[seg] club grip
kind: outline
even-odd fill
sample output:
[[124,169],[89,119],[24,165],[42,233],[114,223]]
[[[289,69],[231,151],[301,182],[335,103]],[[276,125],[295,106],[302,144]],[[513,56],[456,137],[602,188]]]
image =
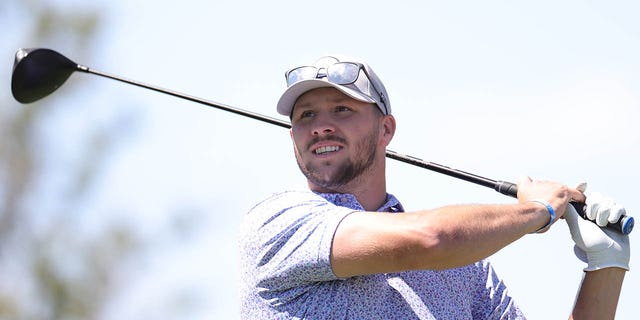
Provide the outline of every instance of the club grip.
[[[634,218],[631,216],[622,215],[617,222],[607,224],[605,227],[609,229],[614,230],[623,234],[630,234],[633,229],[634,225]],[[513,183],[504,181],[496,181],[494,188],[497,191],[501,193],[512,197],[517,198],[517,185]],[[596,222],[587,218],[585,212],[586,206],[584,203],[574,202],[570,202],[573,206],[578,214],[584,219],[591,221],[595,223]]]

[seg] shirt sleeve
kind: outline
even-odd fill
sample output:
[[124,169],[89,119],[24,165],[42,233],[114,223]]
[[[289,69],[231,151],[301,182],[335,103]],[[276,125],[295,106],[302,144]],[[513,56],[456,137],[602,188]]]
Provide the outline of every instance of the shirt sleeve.
[[296,288],[296,295],[301,294],[300,290],[310,286],[319,281],[337,280],[330,263],[331,246],[336,229],[343,218],[355,210],[338,206],[311,192],[291,191],[277,194],[256,205],[247,215],[241,231],[244,244],[242,263],[248,263],[256,273],[248,276],[254,277],[254,283],[263,296],[269,291],[277,291],[281,293],[289,288]]

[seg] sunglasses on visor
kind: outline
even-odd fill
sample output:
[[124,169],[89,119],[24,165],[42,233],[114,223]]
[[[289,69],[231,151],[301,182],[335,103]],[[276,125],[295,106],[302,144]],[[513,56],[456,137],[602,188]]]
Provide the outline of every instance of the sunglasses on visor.
[[385,111],[387,109],[384,95],[373,83],[363,64],[352,62],[338,62],[329,66],[321,68],[313,66],[303,66],[292,69],[286,72],[285,75],[288,87],[300,81],[305,80],[326,78],[329,82],[340,85],[347,85],[352,84],[357,87],[360,92],[368,92],[369,90],[364,90],[357,85],[356,81],[358,80],[361,70],[363,71],[368,81],[376,92],[379,97],[380,102],[385,105]]

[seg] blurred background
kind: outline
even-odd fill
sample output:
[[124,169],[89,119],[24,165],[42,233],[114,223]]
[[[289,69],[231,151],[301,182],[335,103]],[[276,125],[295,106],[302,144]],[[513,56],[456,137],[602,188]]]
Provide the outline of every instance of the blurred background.
[[[631,215],[640,212],[636,183],[640,177],[640,134],[636,128],[640,117],[640,5],[633,1],[604,2],[571,0],[518,3],[507,1],[411,1],[399,3],[384,1],[265,2],[259,1],[152,1],[6,0],[0,3],[1,52],[5,66],[0,72],[0,319],[238,319],[237,229],[245,212],[271,192],[306,184],[296,166],[287,130],[143,89],[86,74],[74,74],[58,92],[34,104],[20,105],[10,94],[11,65],[18,47],[48,47],[92,68],[279,118],[274,107],[284,87],[284,70],[308,63],[325,54],[340,53],[365,58],[385,83],[399,128],[389,149],[498,180],[516,181],[522,174],[574,184],[587,180],[590,190],[609,194],[625,205]],[[528,235],[490,258],[529,319],[552,319],[568,317],[585,266],[574,257],[567,227],[562,221],[544,235]],[[410,211],[455,203],[507,203],[515,201],[490,190],[388,159],[388,188]],[[635,319],[633,305],[640,294],[637,253],[625,278],[617,319]],[[630,236],[636,245],[638,230]]]

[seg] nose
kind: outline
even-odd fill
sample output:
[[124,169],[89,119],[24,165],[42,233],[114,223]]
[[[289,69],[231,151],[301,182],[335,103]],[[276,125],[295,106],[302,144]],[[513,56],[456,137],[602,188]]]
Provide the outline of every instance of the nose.
[[312,134],[315,135],[320,135],[333,134],[335,131],[335,126],[333,122],[325,116],[318,116],[314,122],[312,129]]

